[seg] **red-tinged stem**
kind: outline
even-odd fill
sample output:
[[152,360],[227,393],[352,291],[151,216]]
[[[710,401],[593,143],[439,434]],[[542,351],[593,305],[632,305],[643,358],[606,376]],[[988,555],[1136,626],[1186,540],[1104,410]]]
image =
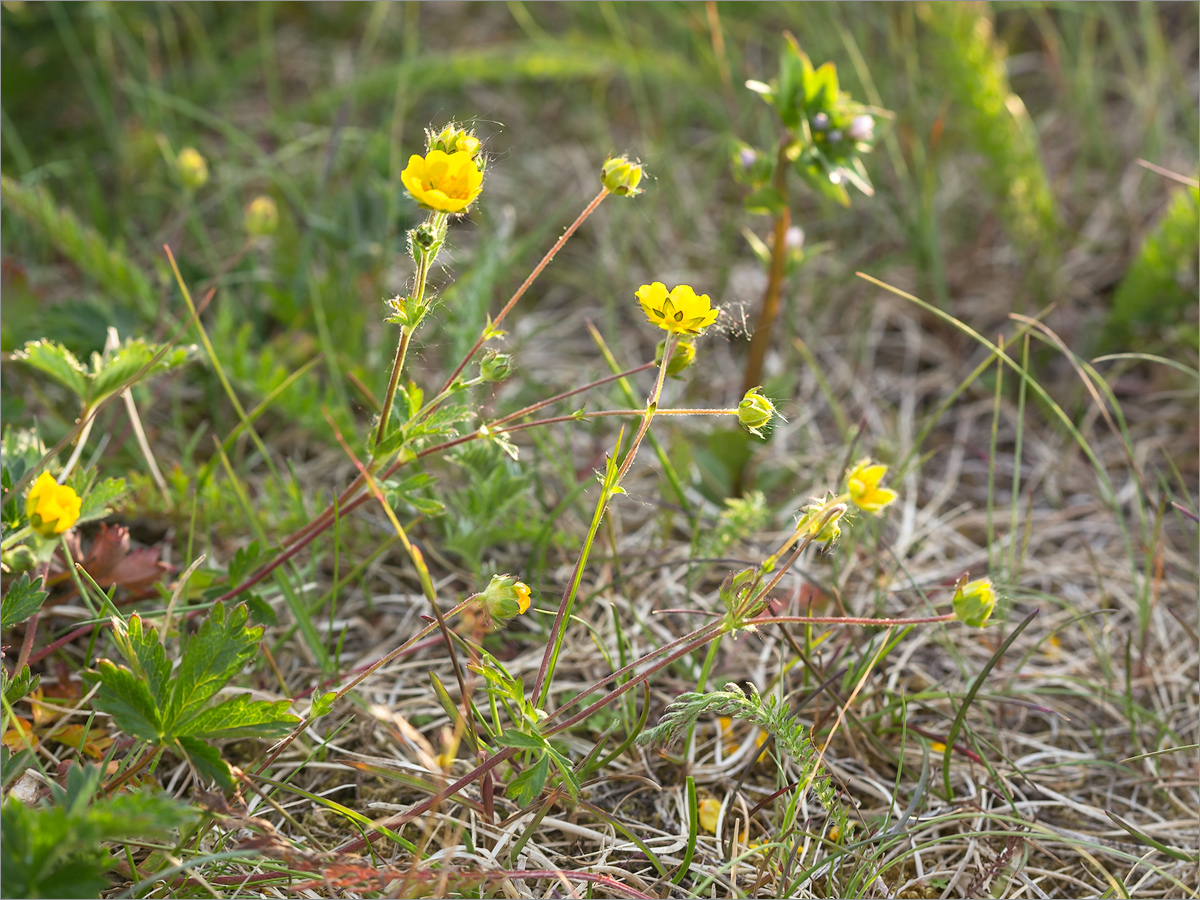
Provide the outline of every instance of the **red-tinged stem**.
[[810,625],[820,624],[837,625],[891,626],[905,626],[953,621],[957,618],[953,612],[939,616],[903,618],[822,617],[777,616],[749,619],[746,624],[756,626],[770,624],[787,624]]
[[[606,188],[601,188],[600,192],[584,209],[540,261],[490,324],[493,329],[503,320],[566,242],[583,223],[590,216],[609,193]],[[450,388],[466,366],[487,340],[487,333],[481,335],[448,379],[439,393],[444,393]]]
[[[287,549],[244,582],[217,598],[222,601],[232,599],[263,580],[282,564],[293,557],[331,525],[334,519],[335,504],[331,504],[322,514],[283,541]],[[618,374],[614,374],[531,405],[485,426],[496,433],[495,426],[529,414],[568,397],[654,367],[656,363],[646,363]],[[336,505],[339,515],[343,515],[357,508],[367,501],[368,495],[364,494],[351,498],[353,494],[365,481],[361,471],[349,487],[341,494]],[[478,431],[468,435],[427,448],[416,454],[419,459],[483,437]],[[563,416],[509,427],[501,430],[506,432],[576,419],[576,416]],[[387,479],[407,463],[397,459],[378,476],[382,479]]]
[[[392,830],[424,814],[478,779],[484,774],[516,755],[518,749],[509,747],[504,749],[483,762],[472,771],[455,782],[418,804],[408,811],[390,818],[381,824],[385,827]],[[359,838],[340,848],[340,852],[355,853],[380,836],[380,832],[373,832],[366,838]]]

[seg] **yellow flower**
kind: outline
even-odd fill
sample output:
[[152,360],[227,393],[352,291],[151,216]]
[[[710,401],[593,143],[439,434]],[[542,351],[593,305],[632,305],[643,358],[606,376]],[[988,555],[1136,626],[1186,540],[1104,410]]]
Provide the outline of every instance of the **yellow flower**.
[[641,286],[635,294],[650,323],[673,333],[696,335],[701,333],[716,320],[721,310],[712,307],[708,295],[697,295],[689,285],[679,285],[668,293],[664,284],[659,282]]
[[711,833],[716,834],[721,805],[720,801],[713,798],[706,798],[699,803],[698,810],[698,820],[701,828]]
[[514,589],[517,595],[517,601],[519,610],[519,614],[524,614],[529,608],[531,601],[531,590],[524,582],[518,582],[514,585]]
[[483,177],[468,151],[448,154],[440,150],[432,150],[424,157],[412,155],[406,168],[401,174],[402,183],[419,203],[436,211],[448,213],[459,213],[464,211],[480,192]]
[[27,497],[26,514],[33,529],[42,536],[48,538],[64,533],[72,527],[80,516],[81,500],[75,490],[68,486],[58,484],[48,472],[43,471],[35,482]]
[[880,515],[885,508],[897,499],[898,495],[896,491],[878,486],[889,468],[884,464],[874,463],[868,458],[859,461],[847,474],[847,489],[850,501],[864,511]]

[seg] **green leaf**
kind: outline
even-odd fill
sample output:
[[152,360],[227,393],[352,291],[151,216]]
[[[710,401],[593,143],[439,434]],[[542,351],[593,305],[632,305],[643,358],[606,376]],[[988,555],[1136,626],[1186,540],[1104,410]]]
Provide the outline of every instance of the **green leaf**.
[[96,897],[111,886],[104,874],[111,861],[103,843],[141,836],[162,839],[166,831],[197,817],[195,810],[160,793],[145,791],[126,792],[112,798],[97,795],[102,777],[99,767],[74,767],[68,770],[66,787],[51,783],[52,803],[29,807],[10,799],[0,812],[1,850],[5,897]]
[[547,751],[556,768],[559,772],[573,800],[578,800],[581,785],[570,761],[553,747],[548,745]]
[[23,350],[14,351],[11,358],[23,361],[47,375],[71,391],[83,402],[87,402],[90,391],[89,376],[83,364],[64,346],[56,342],[44,340],[27,342]]
[[227,613],[223,604],[217,604],[188,644],[175,677],[173,695],[164,719],[170,726],[187,721],[194,717],[215,694],[255,656],[258,642],[263,632],[261,627],[247,628],[248,611],[244,604]]
[[746,210],[753,214],[765,214],[776,215],[782,212],[786,207],[786,200],[781,191],[773,186],[767,185],[754,190],[744,201]]
[[265,556],[258,541],[253,541],[249,546],[237,549],[228,566],[228,576],[230,585],[239,585],[259,567],[259,563]]
[[254,700],[247,694],[243,694],[200,712],[189,720],[175,723],[173,733],[178,737],[187,736],[211,739],[239,738],[248,737],[275,738],[286,736],[301,720],[289,712],[290,700],[272,701]]
[[41,590],[42,581],[40,577],[31,581],[28,573],[24,573],[11,584],[8,591],[0,602],[0,628],[6,629],[26,620],[39,611],[47,595],[47,591]]
[[337,692],[331,691],[324,694],[312,702],[307,718],[311,720],[325,716],[332,710],[334,702],[337,698]]
[[121,625],[114,621],[114,628],[124,628],[126,640],[134,657],[128,661],[140,670],[137,675],[145,679],[151,697],[159,710],[166,708],[171,692],[169,680],[172,666],[159,639],[159,635],[154,627],[143,628],[141,617],[137,614],[133,614],[126,625]]
[[81,493],[81,506],[80,515],[76,525],[104,518],[112,512],[110,505],[126,493],[126,484],[123,478],[110,478],[96,485],[90,490]]
[[28,665],[24,665],[16,675],[10,677],[6,668],[0,666],[0,684],[4,698],[10,706],[14,704],[36,690],[40,682],[40,675],[32,675]]
[[435,693],[456,732],[462,735],[473,753],[478,751],[478,742],[474,731],[468,727],[461,712],[449,694],[441,680],[431,669],[429,675]]
[[105,658],[98,661],[96,672],[85,673],[85,679],[99,682],[101,687],[93,702],[95,708],[112,716],[117,725],[129,735],[160,744],[165,736],[160,713],[146,681],[140,678],[127,668],[118,666]]
[[509,730],[498,736],[496,741],[501,745],[525,750],[546,751],[548,746],[544,738],[513,730]]
[[151,376],[178,367],[186,362],[189,354],[188,348],[172,348],[155,359],[162,349],[161,345],[149,344],[140,338],[128,340],[108,357],[93,356],[94,373],[89,403],[94,406],[108,396]]
[[216,781],[224,790],[233,790],[235,786],[231,771],[218,750],[198,738],[184,736],[176,738],[175,743],[191,764],[201,778]]
[[506,793],[509,799],[522,808],[533,802],[541,793],[544,788],[549,772],[550,759],[548,755],[543,755],[535,764],[527,768],[514,778],[508,785]]

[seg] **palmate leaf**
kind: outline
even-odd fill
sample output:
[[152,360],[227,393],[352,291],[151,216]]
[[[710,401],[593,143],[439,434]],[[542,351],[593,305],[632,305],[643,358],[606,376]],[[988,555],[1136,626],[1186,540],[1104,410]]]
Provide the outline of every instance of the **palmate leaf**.
[[240,605],[227,614],[223,604],[216,604],[194,637],[189,642],[177,673],[166,719],[172,726],[189,720],[202,710],[205,705],[256,653],[257,644],[263,633],[263,627],[246,627],[248,611],[245,605]]
[[74,767],[68,771],[66,788],[50,785],[54,803],[30,807],[11,799],[3,805],[0,820],[4,897],[95,897],[110,886],[105,874],[111,860],[102,843],[141,836],[160,838],[164,832],[196,817],[195,810],[164,795],[141,791],[126,792],[112,798],[97,797],[102,771],[96,767]]
[[231,773],[218,751],[204,740],[250,737],[276,738],[287,734],[301,719],[287,712],[290,701],[261,701],[243,694],[210,706],[210,701],[242,668],[255,653],[263,628],[247,626],[248,611],[244,603],[227,613],[223,604],[217,604],[188,645],[175,672],[154,627],[144,626],[140,616],[133,614],[127,623],[114,621],[114,635],[130,666],[126,667],[101,659],[95,672],[87,673],[88,680],[101,684],[93,705],[99,710],[108,713],[123,731],[160,747],[172,747],[183,754],[202,777],[218,780],[224,788],[233,788]]
[[93,353],[93,366],[94,372],[87,401],[92,407],[109,395],[130,386],[134,381],[178,367],[187,361],[190,349],[181,347],[171,349],[154,360],[155,355],[162,349],[160,345],[150,344],[139,338],[128,340],[106,358]]
[[72,392],[83,402],[87,401],[90,390],[90,381],[89,374],[83,364],[64,346],[56,342],[45,340],[29,341],[22,350],[13,351],[12,359],[23,361],[47,375]]
[[160,710],[151,693],[147,682],[125,667],[119,666],[106,659],[100,659],[95,673],[85,673],[85,678],[99,682],[101,686],[93,702],[95,708],[112,716],[119,728],[130,735],[157,744],[163,741],[165,730],[162,726]]
[[272,701],[255,700],[243,694],[201,711],[189,720],[176,723],[173,729],[174,735],[214,739],[250,737],[278,738],[287,735],[298,721],[297,717],[287,712],[290,700]]
[[40,577],[31,581],[28,573],[24,573],[10,585],[8,591],[0,602],[0,628],[6,629],[24,621],[40,610],[47,594],[42,588],[42,581]]
[[543,755],[531,766],[527,768],[518,775],[507,785],[507,797],[520,807],[527,806],[540,795],[545,785],[549,773],[550,759],[548,755]]

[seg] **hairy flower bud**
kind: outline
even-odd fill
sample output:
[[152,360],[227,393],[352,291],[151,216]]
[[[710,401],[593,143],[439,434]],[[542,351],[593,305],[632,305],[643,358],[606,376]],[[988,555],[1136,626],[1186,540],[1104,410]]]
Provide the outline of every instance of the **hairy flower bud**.
[[493,575],[487,587],[479,598],[484,612],[494,621],[504,621],[526,612],[530,606],[531,594],[530,588],[513,575]]
[[631,161],[626,157],[622,156],[615,158],[609,158],[602,167],[601,180],[604,187],[612,193],[621,196],[635,196],[642,192],[637,188],[644,172],[641,165]]
[[513,369],[512,358],[509,354],[491,350],[486,353],[480,361],[480,380],[485,383],[499,382],[505,380],[511,375]]
[[984,627],[993,611],[997,599],[994,587],[989,579],[983,578],[968,582],[965,575],[958,583],[952,602],[955,616],[966,625],[973,627]]
[[737,413],[739,422],[744,429],[759,437],[763,437],[761,429],[770,423],[776,412],[772,402],[762,395],[759,387],[755,387],[746,393],[739,404]]
[[[672,350],[671,358],[667,365],[666,374],[674,378],[680,377],[682,372],[691,367],[695,361],[696,351],[695,345],[690,341],[680,340]],[[655,361],[656,365],[661,365],[663,353],[665,349],[666,340],[657,343]]]
[[187,188],[194,190],[199,189],[208,181],[209,175],[208,165],[205,157],[192,147],[184,147],[176,157],[176,167],[180,179]]
[[264,195],[255,198],[244,208],[244,226],[246,233],[252,237],[259,237],[271,235],[276,231],[279,221],[279,215],[275,202],[269,197]]

